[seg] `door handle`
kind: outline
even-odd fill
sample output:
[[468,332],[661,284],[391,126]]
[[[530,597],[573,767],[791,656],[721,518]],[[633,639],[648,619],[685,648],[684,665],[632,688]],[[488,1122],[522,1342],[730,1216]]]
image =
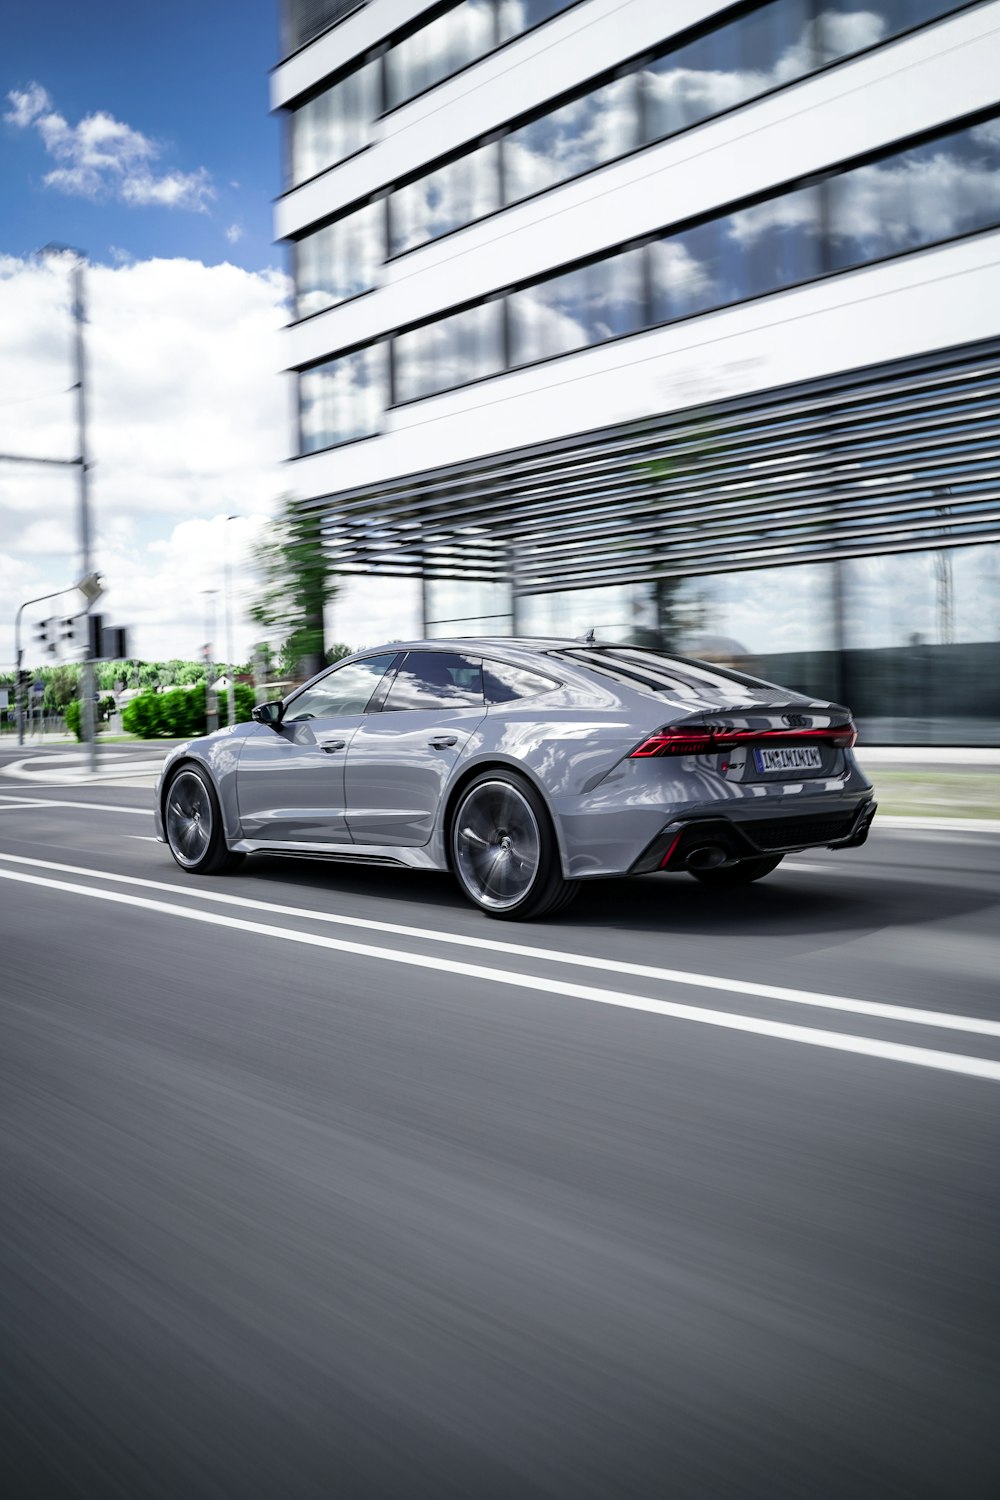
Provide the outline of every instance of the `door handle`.
[[440,734],[432,737],[428,742],[430,747],[436,749],[442,749],[454,746],[457,742],[457,735]]
[[324,752],[329,753],[337,751],[345,748],[346,740],[338,738],[332,738],[320,742],[320,747]]

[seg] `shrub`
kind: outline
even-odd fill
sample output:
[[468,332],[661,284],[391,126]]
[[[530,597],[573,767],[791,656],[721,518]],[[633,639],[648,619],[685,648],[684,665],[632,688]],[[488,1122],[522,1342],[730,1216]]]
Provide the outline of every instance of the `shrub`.
[[[122,724],[125,731],[146,738],[162,737],[186,739],[205,734],[207,730],[206,691],[203,682],[189,688],[177,688],[158,693],[146,691],[133,699],[122,709]],[[253,688],[246,684],[235,684],[235,701],[237,722],[249,721],[254,701]],[[218,693],[219,727],[227,724],[228,712],[227,694]]]
[[[83,706],[81,698],[75,698],[65,705],[64,718],[67,730],[75,735],[76,739],[82,742],[83,738]],[[100,733],[103,727],[98,704],[94,705],[94,733]]]

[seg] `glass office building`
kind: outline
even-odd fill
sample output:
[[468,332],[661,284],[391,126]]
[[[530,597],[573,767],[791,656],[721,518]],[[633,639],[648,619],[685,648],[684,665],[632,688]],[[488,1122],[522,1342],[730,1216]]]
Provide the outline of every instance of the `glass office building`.
[[430,6],[411,0],[286,0],[272,101],[285,117],[286,184],[275,215],[295,273],[295,308],[285,347],[298,392],[294,489],[302,505],[320,512],[326,547],[344,575],[418,579],[426,634],[597,633],[716,659],[851,703],[872,740],[1000,744],[1000,24],[1000,0],[775,0],[726,6],[690,0],[467,0]]

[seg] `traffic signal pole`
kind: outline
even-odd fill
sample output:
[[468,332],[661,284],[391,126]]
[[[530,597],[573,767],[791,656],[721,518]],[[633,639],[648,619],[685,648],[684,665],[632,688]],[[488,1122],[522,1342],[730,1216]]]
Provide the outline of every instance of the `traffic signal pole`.
[[[91,526],[89,496],[89,469],[87,453],[87,413],[85,389],[84,306],[84,259],[78,255],[73,268],[73,300],[75,387],[77,399],[79,488],[79,528],[82,578],[92,575],[91,544]],[[89,769],[93,772],[97,770],[97,737],[95,732],[94,695],[94,666],[91,649],[86,645],[81,675],[82,714],[81,725],[88,752]],[[85,613],[89,614],[93,600],[86,595]],[[89,628],[84,635],[84,641],[89,641]]]
[[18,608],[15,618],[16,691],[16,716],[19,747],[24,745],[24,698],[22,674],[23,653],[20,639],[21,619],[24,610],[35,604],[57,598],[74,590],[68,588],[25,601]]

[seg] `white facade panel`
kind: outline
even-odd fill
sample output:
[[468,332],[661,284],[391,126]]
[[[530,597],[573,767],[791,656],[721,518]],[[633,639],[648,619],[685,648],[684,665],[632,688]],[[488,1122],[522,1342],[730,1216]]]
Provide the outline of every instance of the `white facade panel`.
[[671,411],[958,344],[1000,335],[1000,230],[686,321],[499,377],[390,412],[383,435],[297,460],[290,471],[297,494],[317,496],[660,412]]

